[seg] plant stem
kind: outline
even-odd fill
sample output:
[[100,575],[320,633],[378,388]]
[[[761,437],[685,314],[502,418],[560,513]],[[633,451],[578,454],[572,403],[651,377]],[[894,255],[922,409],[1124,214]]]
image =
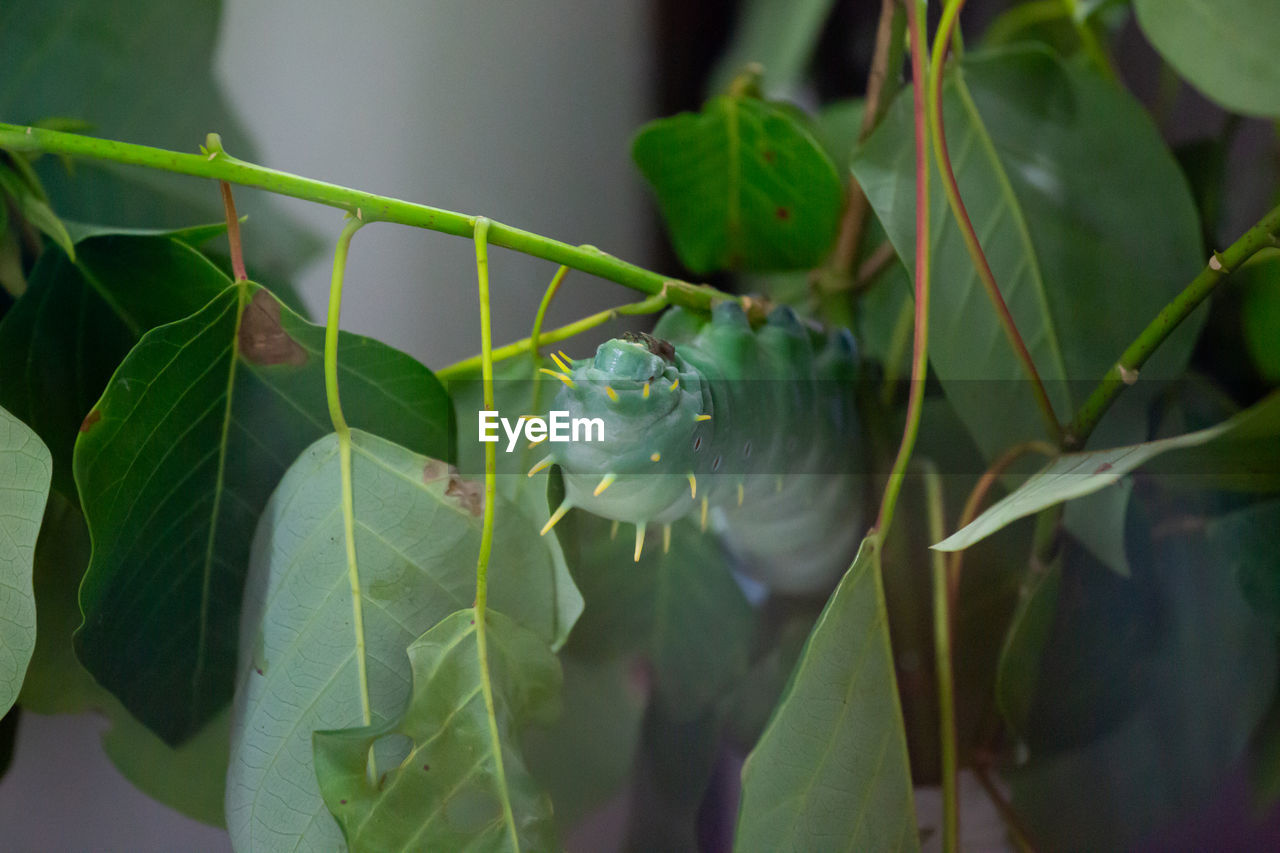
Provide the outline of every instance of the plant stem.
[[232,265],[235,281],[247,281],[248,277],[243,258],[243,251],[239,223],[231,187],[227,182],[221,181],[220,188],[226,217],[230,259]]
[[[484,410],[495,410],[489,285],[487,252],[487,236],[490,224],[487,219],[481,218],[477,221],[474,239],[480,307],[482,393]],[[476,590],[475,605],[478,627],[482,625],[487,601],[487,573],[492,547],[494,516],[494,502],[496,498],[496,444],[485,443],[484,509],[481,541],[476,572]]]
[[[343,209],[364,222],[379,221],[393,222],[463,237],[473,237],[478,217],[369,193],[268,168],[237,159],[224,151],[216,134],[210,134],[203,154],[192,154],[33,127],[0,123],[0,148],[12,151],[40,152],[100,160],[219,180]],[[718,302],[737,298],[708,286],[676,280],[618,259],[594,247],[575,246],[492,221],[489,227],[489,243],[576,269],[645,293],[656,294],[666,289],[671,303],[704,312]],[[744,306],[754,322],[762,320],[769,307],[758,300]]]
[[927,155],[927,121],[925,74],[925,53],[927,46],[925,31],[925,0],[906,0],[911,55],[916,179],[916,218],[914,339],[911,386],[902,440],[887,481],[875,527],[882,540],[887,540],[896,504],[919,430],[927,370],[930,266],[929,211],[929,173]]
[[[539,366],[540,358],[541,331],[547,310],[558,291],[569,268],[565,266],[560,266],[548,286],[537,310],[529,338],[529,349],[535,367]],[[540,412],[540,396],[542,388],[542,373],[535,370],[532,375],[532,393],[531,412]]]
[[[1028,453],[1038,453],[1051,457],[1057,455],[1057,448],[1043,441],[1033,440],[1009,447],[983,474],[970,492],[956,526],[956,530],[962,529],[971,523],[981,509],[988,493],[1005,470],[1017,460]],[[951,553],[949,562],[948,579],[953,609],[957,598],[965,549]]]
[[[353,217],[345,225],[336,243],[324,345],[324,383],[330,417],[337,437],[339,450],[340,492],[346,559],[352,605],[352,627],[355,638],[358,679],[363,725],[372,724],[371,705],[363,614],[363,604],[355,541],[351,433],[341,409],[337,374],[340,312],[343,292],[346,265],[351,239],[363,223]],[[375,783],[378,777],[373,751],[369,750],[366,772],[370,781]]]
[[1088,20],[1088,16],[1082,13],[1079,7],[1079,0],[1062,0],[1063,6],[1075,29],[1084,51],[1098,70],[1108,78],[1115,79],[1116,71],[1109,57]]
[[990,776],[990,772],[984,764],[976,764],[973,769],[975,776],[1000,814],[1016,846],[1021,853],[1034,853],[1037,849],[1017,812],[1016,812]]
[[561,284],[567,273],[569,268],[562,265],[557,270],[544,294],[536,313],[529,340],[530,352],[536,361],[540,355],[539,351],[541,331],[546,313]]
[[1095,427],[1123,389],[1137,380],[1138,371],[1159,346],[1185,318],[1210,295],[1223,280],[1261,249],[1276,245],[1276,236],[1280,231],[1280,205],[1268,213],[1225,251],[1215,252],[1201,272],[1170,302],[1166,305],[1121,355],[1082,405],[1069,425],[1063,438],[1063,446],[1072,449],[1083,447]]
[[1055,443],[1061,440],[1061,427],[1038,371],[1003,297],[960,194],[946,142],[943,110],[942,77],[947,49],[965,0],[947,0],[936,31],[929,73],[929,99],[933,120],[930,127],[934,153],[945,194],[970,256],[972,264],[994,309],[1001,327],[1031,383],[1033,396],[1043,418],[1049,436]]
[[[664,292],[660,292],[641,301],[605,310],[578,320],[538,336],[538,345],[555,343],[575,336],[624,315],[634,315],[654,313],[662,310],[671,303]],[[436,376],[444,381],[473,371],[482,364],[482,355],[471,357],[436,371]],[[492,362],[502,361],[533,350],[533,338],[529,337],[504,346],[492,351]]]
[[[481,540],[476,572],[476,593],[474,607],[477,649],[481,674],[481,684],[498,786],[501,792],[503,815],[512,850],[520,851],[519,837],[507,787],[501,740],[497,725],[491,675],[487,653],[487,572],[492,550],[496,493],[496,444],[485,443],[484,501]],[[487,243],[491,223],[481,216],[475,221],[474,240],[480,309],[483,398],[485,410],[494,410],[493,369]]]
[[[952,600],[945,553],[931,550],[934,648],[935,652],[935,675],[938,693],[943,805],[942,850],[946,853],[956,853],[959,843],[958,764],[952,653]],[[945,515],[941,482],[936,466],[929,462],[918,463],[922,469],[930,538],[936,541],[945,534]]]
[[[867,86],[864,110],[858,138],[859,142],[865,140],[881,120],[897,88],[897,76],[902,63],[904,16],[900,0],[882,0],[875,46]],[[841,220],[836,245],[826,268],[832,281],[824,285],[825,293],[850,289],[847,285],[842,286],[850,277],[865,228],[869,209],[868,199],[855,178],[850,174],[848,202]]]

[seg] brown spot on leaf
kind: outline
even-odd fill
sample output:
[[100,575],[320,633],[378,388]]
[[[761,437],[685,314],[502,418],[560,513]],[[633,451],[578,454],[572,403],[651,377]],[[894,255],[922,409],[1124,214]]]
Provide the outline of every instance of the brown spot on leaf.
[[87,432],[100,421],[102,416],[100,410],[94,409],[85,417],[79,429],[81,433]]
[[779,220],[784,221],[789,220],[791,213],[788,207],[780,206],[775,209],[775,217]]
[[425,771],[429,771],[430,769],[429,764],[424,764],[423,766],[423,770]]
[[771,165],[775,163],[777,158],[776,152],[772,150],[765,150],[763,153],[763,158],[767,164]]
[[446,497],[454,498],[460,506],[478,518],[483,515],[484,505],[483,484],[462,479],[456,467],[434,459],[429,459],[423,468],[423,482],[428,484],[448,478],[443,492]]
[[1113,467],[1111,463],[1105,462],[1096,468],[1093,474],[1096,475],[1104,473],[1109,470]]
[[239,334],[239,347],[241,355],[250,363],[265,365],[302,365],[308,360],[308,353],[283,328],[280,321],[281,304],[265,290],[258,290],[244,310],[241,320]]

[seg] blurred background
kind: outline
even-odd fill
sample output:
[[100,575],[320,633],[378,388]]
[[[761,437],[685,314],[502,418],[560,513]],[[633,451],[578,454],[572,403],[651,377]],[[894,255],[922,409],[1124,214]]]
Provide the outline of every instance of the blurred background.
[[[644,2],[586,4],[569,0],[485,3],[338,2],[334,0],[225,0],[214,62],[215,78],[256,147],[258,162],[307,176],[491,218],[574,243],[591,243],[619,256],[643,262],[655,241],[640,179],[629,161],[629,137],[651,115],[652,9]],[[5,850],[229,851],[226,833],[181,816],[132,787],[109,762],[98,742],[105,720],[29,714],[22,719],[13,764],[0,783],[0,814]],[[478,351],[478,313],[471,242],[391,224],[364,229],[352,245],[342,326],[375,336],[436,368]],[[318,237],[320,249],[293,280],[312,316],[324,316],[333,243],[342,225],[341,212],[281,198],[268,204],[239,189],[246,246],[251,253],[272,235],[259,224],[282,211]],[[555,266],[502,250],[491,253],[495,342],[524,337]],[[635,298],[621,286],[569,276],[548,322],[553,324]],[[211,125],[174,146],[194,151],[205,130],[227,132]],[[172,66],[174,81],[203,70]],[[215,186],[188,180],[217,203]],[[137,16],[132,4],[117,3],[121,16]]]
[[[215,81],[262,164],[323,180],[494,219],[572,243],[587,243],[629,260],[680,275],[629,153],[629,140],[640,123],[701,103],[744,4],[735,0],[629,0],[594,4],[564,1],[418,4],[386,0],[223,0],[213,61]],[[114,769],[98,743],[104,720],[26,714],[21,720],[13,764],[0,782],[0,814],[5,850],[230,850],[226,833],[181,816],[135,789]],[[342,327],[378,338],[437,368],[479,351],[474,258],[470,241],[388,224],[363,229],[352,244]],[[323,316],[334,240],[343,222],[337,210],[237,189],[248,253],[306,260],[297,270],[265,263],[262,276],[291,280],[312,317]],[[879,4],[865,0],[833,1],[807,86],[778,93],[809,104],[862,93]],[[1158,59],[1131,23],[1122,31],[1115,53],[1127,85],[1159,116],[1165,137],[1175,146],[1218,131],[1225,114],[1186,86],[1170,93]],[[1227,242],[1258,217],[1277,167],[1267,123],[1247,120],[1234,133],[1224,161],[1228,202],[1209,241]],[[495,344],[524,337],[554,266],[497,249],[491,254]],[[571,273],[547,320],[550,327],[635,298],[628,289]],[[113,0],[123,40],[143,62],[179,31],[130,29],[144,3]],[[188,79],[203,74],[204,57],[175,54],[158,66],[170,93],[184,94]],[[236,155],[235,128],[203,121],[170,139],[124,138],[193,151],[206,131],[220,131]],[[46,69],[49,102],[68,117],[110,88],[108,81],[65,99],[55,72]],[[965,8],[965,32],[976,34],[1011,2],[975,0]],[[183,179],[209,206],[217,211],[217,192],[211,184]],[[1202,356],[1229,345],[1211,325],[1201,346]],[[603,331],[567,347],[574,356],[586,355]],[[620,821],[605,818],[590,830],[605,833]],[[200,8],[217,17],[219,4],[206,1]],[[74,4],[67,4],[67,27],[74,27]],[[1228,809],[1218,823],[1240,819]],[[135,211],[141,225],[151,211]]]

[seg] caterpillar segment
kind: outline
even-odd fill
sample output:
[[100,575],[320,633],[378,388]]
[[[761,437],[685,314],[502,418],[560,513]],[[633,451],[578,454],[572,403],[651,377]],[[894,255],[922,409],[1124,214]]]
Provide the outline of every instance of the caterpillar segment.
[[650,522],[663,525],[664,551],[669,545],[669,524],[688,516],[719,534],[745,573],[781,591],[800,593],[825,589],[848,567],[861,535],[861,482],[849,460],[859,452],[854,390],[857,367],[855,345],[847,330],[817,336],[802,326],[789,308],[776,308],[754,332],[736,302],[717,305],[709,321],[677,308],[666,313],[653,335],[630,335],[603,343],[592,358],[569,361],[553,374],[562,381],[553,407],[577,418],[602,418],[604,441],[551,443],[547,460],[562,467],[566,498],[551,520],[553,524],[571,506],[636,526],[636,560],[642,553],[645,527]]

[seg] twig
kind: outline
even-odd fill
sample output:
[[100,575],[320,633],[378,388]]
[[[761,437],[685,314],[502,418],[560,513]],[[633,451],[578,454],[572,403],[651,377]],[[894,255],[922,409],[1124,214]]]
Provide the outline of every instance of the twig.
[[[935,658],[935,673],[938,695],[943,807],[942,850],[946,853],[957,853],[959,841],[959,812],[957,743],[953,662],[953,600],[950,593],[946,554],[931,550],[931,588],[933,607],[933,627]],[[936,466],[930,462],[921,462],[930,537],[936,541],[945,534],[945,512],[941,482]]]
[[1222,281],[1261,249],[1277,244],[1276,236],[1280,229],[1280,206],[1276,206],[1225,251],[1214,253],[1199,274],[1159,312],[1108,371],[1077,412],[1063,436],[1063,446],[1069,449],[1082,447],[1102,417],[1123,389],[1137,381],[1139,371],[1146,361],[1181,322],[1213,292]]
[[[370,193],[271,169],[235,158],[224,151],[216,134],[210,134],[201,154],[189,154],[135,144],[0,122],[0,150],[48,153],[106,161],[213,179],[260,189],[345,210],[364,222],[387,221],[473,239],[477,220],[474,216]],[[731,300],[740,302],[754,324],[763,320],[770,306],[762,301],[749,302],[711,287],[673,279],[619,259],[593,247],[576,246],[496,222],[489,223],[488,243],[565,265],[648,294],[666,291],[671,303],[706,313],[717,302]]]
[[[900,0],[882,0],[875,47],[868,77],[864,110],[858,138],[859,142],[866,139],[879,123],[895,90],[896,75],[902,62],[903,11]],[[828,293],[849,289],[838,282],[848,280],[853,269],[869,211],[869,204],[865,194],[855,178],[850,175],[848,200],[840,224],[836,245],[820,279],[829,279],[835,283],[824,285],[822,289]],[[897,58],[897,64],[891,69],[893,56]]]

